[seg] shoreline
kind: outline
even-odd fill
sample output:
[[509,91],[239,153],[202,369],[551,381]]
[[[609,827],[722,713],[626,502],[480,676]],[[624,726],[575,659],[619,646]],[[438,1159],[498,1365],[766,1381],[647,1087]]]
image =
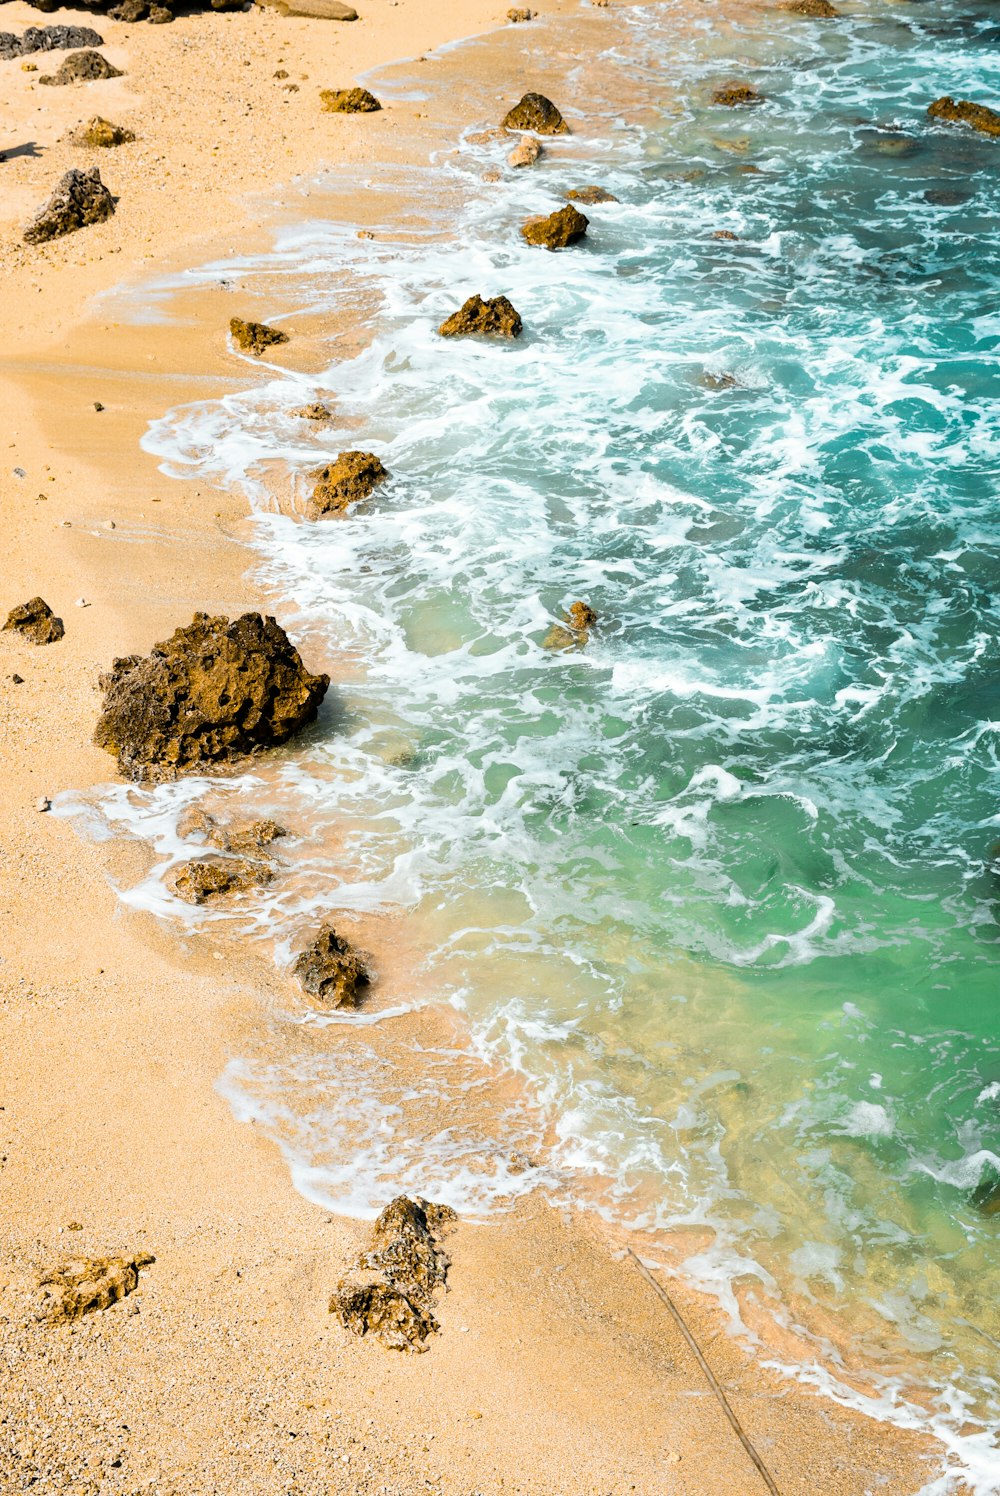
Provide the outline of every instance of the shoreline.
[[[273,607],[248,577],[244,502],[212,490],[209,513],[202,485],[165,478],[143,453],[138,483],[133,453],[151,415],[179,402],[179,391],[241,383],[213,325],[117,328],[102,338],[63,306],[46,322],[39,355],[57,328],[63,345],[46,359],[3,358],[0,378],[14,414],[11,458],[42,483],[49,452],[59,470],[43,504],[13,488],[7,510],[19,528],[6,544],[12,602],[39,590],[66,619],[67,640],[31,654],[4,637],[4,670],[31,667],[9,706],[6,771],[17,792],[3,814],[4,845],[17,849],[18,885],[5,896],[5,915],[19,935],[2,968],[7,1068],[4,1184],[15,1203],[5,1254],[12,1267],[0,1302],[15,1330],[18,1372],[10,1395],[19,1421],[34,1384],[109,1412],[116,1383],[150,1374],[152,1350],[135,1331],[150,1325],[159,1358],[180,1329],[188,1351],[172,1360],[193,1391],[186,1405],[199,1427],[193,1464],[168,1467],[177,1433],[147,1408],[143,1420],[159,1424],[146,1446],[130,1435],[131,1479],[202,1481],[185,1489],[270,1491],[261,1442],[270,1423],[263,1409],[254,1421],[257,1466],[225,1449],[226,1472],[216,1472],[214,1447],[252,1383],[245,1366],[267,1366],[271,1333],[282,1341],[271,1391],[289,1422],[309,1422],[314,1468],[281,1474],[307,1491],[392,1489],[463,1491],[505,1469],[510,1488],[535,1491],[752,1489],[753,1476],[680,1344],[637,1274],[625,1274],[595,1222],[561,1221],[536,1197],[493,1226],[461,1225],[453,1241],[452,1291],[441,1307],[445,1332],[426,1358],[395,1358],[346,1337],[325,1313],[326,1295],[366,1231],[341,1218],[330,1221],[294,1193],[275,1146],[235,1120],[211,1084],[277,984],[256,956],[211,950],[202,938],[174,940],[147,916],[121,917],[107,874],[135,867],[141,848],[123,843],[89,844],[32,809],[33,798],[62,784],[108,780],[110,762],[87,741],[96,712],[95,675],[121,649],[146,648],[201,606],[213,612]],[[786,1491],[885,1489],[906,1492],[932,1474],[933,1446],[870,1422],[761,1372],[692,1293],[684,1310]],[[142,1243],[161,1259],[140,1287],[141,1314],[125,1318],[127,1304],[50,1339],[22,1319],[29,1274],[62,1250],[70,1217],[85,1221],[72,1246],[111,1252]],[[44,1055],[51,1084],[74,1078],[73,1105],[35,1095],[31,1067]],[[100,1043],[78,1057],[65,1018],[68,992]],[[221,1366],[229,1414],[202,1415],[197,1401]],[[67,417],[66,393],[80,384],[80,355],[94,344],[89,376],[80,411]],[[316,1402],[299,1406],[290,1370],[305,1355]],[[358,1408],[321,1406],[333,1366]],[[368,1408],[399,1399],[373,1450]],[[112,1460],[108,1443],[98,1490],[124,1489]],[[512,1355],[511,1308],[534,1332]],[[573,1420],[588,1422],[601,1450],[579,1449]],[[45,769],[9,759],[44,742]],[[67,261],[51,266],[56,301],[74,267]],[[480,1344],[470,1385],[461,1334]],[[38,1448],[51,1438],[49,1416],[36,1410]],[[170,256],[189,263],[193,240],[182,239]],[[427,1480],[431,1439],[445,1461]],[[226,1329],[236,1323],[244,1340],[235,1356]],[[247,1308],[260,1310],[256,1338],[246,1329]],[[67,600],[76,586],[92,605],[78,610]],[[327,1427],[331,1417],[341,1423],[334,1455]],[[28,302],[27,282],[17,270],[13,288]],[[86,1345],[81,1386],[73,1349]],[[153,1135],[134,1135],[139,1112]],[[89,247],[71,235],[65,254]],[[80,1077],[92,1057],[102,1073]],[[52,411],[45,430],[32,411]],[[660,1425],[643,1409],[656,1399]],[[143,1076],[127,1073],[137,1053]],[[150,1386],[166,1385],[159,1365]]]

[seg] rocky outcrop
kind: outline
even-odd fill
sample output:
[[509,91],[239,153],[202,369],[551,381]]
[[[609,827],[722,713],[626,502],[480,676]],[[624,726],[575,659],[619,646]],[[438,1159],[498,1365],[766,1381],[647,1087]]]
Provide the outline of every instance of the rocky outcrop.
[[450,1207],[400,1195],[382,1212],[375,1225],[371,1247],[340,1282],[328,1306],[346,1328],[359,1336],[374,1335],[386,1348],[419,1352],[427,1350],[427,1338],[441,1328],[431,1308],[436,1294],[445,1284],[450,1261],[439,1242],[445,1228],[458,1218]]
[[42,51],[98,47],[104,44],[103,38],[92,28],[60,25],[41,27],[29,27],[20,36],[7,32],[0,32],[0,60],[9,59]]
[[505,129],[513,131],[527,131],[542,135],[555,135],[569,133],[569,128],[557,107],[546,96],[529,91],[507,114],[502,123]]
[[362,1004],[372,979],[369,953],[355,950],[331,925],[324,925],[310,945],[300,953],[293,965],[293,972],[306,992],[333,1008],[359,1008]]
[[446,337],[478,336],[497,337],[511,339],[518,337],[523,329],[522,319],[507,297],[501,295],[487,300],[476,294],[468,299],[461,308],[449,316],[438,328],[439,335]]
[[63,622],[39,595],[12,609],[2,629],[15,632],[35,645],[42,645],[60,641],[65,633]]
[[382,107],[378,99],[366,89],[357,87],[345,90],[323,90],[320,94],[320,99],[325,112],[364,113],[380,111]]
[[176,866],[168,876],[168,884],[172,891],[185,902],[198,906],[219,897],[257,887],[264,886],[274,878],[274,868],[269,864],[239,857],[227,858],[209,856],[194,859]]
[[331,463],[322,468],[316,476],[318,480],[309,501],[309,514],[311,518],[319,518],[329,514],[341,512],[351,505],[369,497],[376,487],[387,480],[390,475],[378,457],[369,452],[349,451],[342,453]]
[[788,0],[779,8],[788,13],[811,18],[834,18],[839,17],[841,13],[827,0]]
[[966,100],[955,100],[949,96],[943,96],[930,105],[927,112],[931,118],[949,123],[957,123],[966,125],[978,132],[992,137],[1000,137],[1000,113],[986,106]]
[[[87,9],[107,13],[111,19],[126,22],[136,22],[147,19],[152,23],[174,20],[174,0],[165,5],[154,0],[103,0],[81,0]],[[245,0],[185,0],[182,8],[186,13],[197,10],[241,10],[245,8]],[[59,9],[64,0],[27,0],[28,4],[40,12],[50,13]]]
[[551,626],[543,642],[543,648],[554,651],[562,651],[582,648],[587,642],[591,629],[598,619],[597,613],[584,601],[575,601],[563,616],[564,623]]
[[201,613],[146,655],[115,659],[112,670],[99,678],[105,701],[95,734],[95,743],[116,756],[121,773],[132,778],[164,778],[249,755],[283,743],[314,718],[330,683],[327,674],[310,674],[282,628],[272,618],[251,612],[233,620]]
[[570,204],[548,216],[532,218],[521,229],[522,236],[531,245],[554,251],[562,249],[583,238],[589,225],[589,220]]
[[124,76],[121,70],[117,69],[98,52],[91,50],[72,52],[63,61],[55,74],[39,76],[39,84],[58,86],[99,81]]
[[749,84],[738,82],[732,82],[715,90],[712,96],[712,103],[730,108],[755,106],[764,103],[764,97],[756,88]]
[[108,148],[115,147],[135,141],[135,134],[126,128],[115,124],[99,116],[94,116],[72,137],[75,144],[96,148]]
[[234,317],[230,319],[230,333],[234,343],[240,350],[248,352],[259,358],[267,348],[288,342],[290,337],[283,331],[259,322],[247,321]]
[[596,185],[592,185],[581,188],[568,190],[565,195],[568,201],[581,202],[587,205],[592,205],[619,201],[616,196],[606,189]]
[[24,231],[23,238],[26,243],[42,243],[107,219],[115,213],[115,199],[102,181],[97,166],[82,170],[74,167],[64,174],[47,203],[42,207]]
[[138,1287],[140,1269],[154,1262],[155,1258],[146,1252],[126,1257],[94,1258],[73,1257],[39,1278],[39,1316],[53,1323],[74,1321],[89,1313],[109,1308]]
[[540,142],[532,135],[524,135],[513,148],[507,158],[508,165],[516,169],[527,167],[536,163],[543,153],[543,148]]
[[198,806],[192,806],[182,813],[177,826],[178,835],[185,840],[198,835],[222,851],[249,856],[262,853],[275,841],[287,835],[286,829],[270,818],[221,824]]

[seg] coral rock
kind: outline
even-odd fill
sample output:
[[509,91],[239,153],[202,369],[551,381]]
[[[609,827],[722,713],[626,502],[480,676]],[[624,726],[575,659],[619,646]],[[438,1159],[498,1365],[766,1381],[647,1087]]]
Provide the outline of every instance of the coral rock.
[[514,168],[523,168],[535,164],[543,153],[543,147],[535,137],[525,134],[509,154],[507,158],[508,165]]
[[327,406],[321,403],[315,403],[292,411],[293,416],[316,422],[325,422],[332,419],[332,413]]
[[506,14],[506,19],[513,24],[517,24],[527,22],[533,19],[534,13],[530,8],[511,7]]
[[370,957],[364,952],[357,951],[329,925],[325,925],[310,945],[297,958],[293,967],[294,973],[307,993],[336,1008],[356,1008],[362,1005],[365,990],[371,982]]
[[513,339],[521,334],[523,326],[521,317],[505,295],[485,300],[477,294],[468,299],[461,308],[446,319],[438,329],[439,335],[447,337],[471,336],[475,335]]
[[198,806],[191,806],[178,819],[178,835],[185,839],[195,835],[200,835],[213,845],[224,851],[242,855],[262,852],[276,840],[287,835],[287,831],[272,819],[266,818],[253,821],[221,824]]
[[529,244],[551,250],[562,249],[584,237],[590,221],[570,204],[546,217],[537,217],[530,220],[522,227],[521,234]]
[[72,53],[65,58],[54,75],[43,75],[38,80],[40,84],[53,85],[64,85],[104,80],[123,76],[122,72],[114,67],[98,52],[91,50],[85,50]]
[[319,471],[317,484],[311,496],[309,507],[310,518],[318,518],[330,513],[342,511],[352,504],[370,496],[374,489],[389,478],[389,474],[378,457],[371,453],[358,451],[348,451],[342,453],[332,462]]
[[581,648],[587,641],[590,630],[597,621],[598,615],[585,601],[575,601],[564,616],[564,623],[555,625],[549,630],[543,642],[542,648],[554,651],[562,651]]
[[827,0],[790,0],[779,8],[789,13],[812,18],[834,18],[839,17],[841,13]]
[[87,27],[55,25],[43,27],[29,27],[20,36],[6,32],[0,32],[0,59],[8,59],[41,51],[94,47],[104,45],[103,39],[97,32]]
[[36,645],[43,645],[61,640],[64,636],[65,630],[62,622],[39,595],[11,610],[3,627],[5,631],[10,630],[18,633]]
[[74,138],[75,142],[82,145],[98,148],[109,148],[133,142],[136,138],[133,132],[121,126],[115,124],[99,116],[94,116],[76,134]]
[[259,322],[247,321],[234,317],[230,321],[230,332],[234,342],[239,349],[250,352],[256,357],[260,357],[267,348],[288,342],[289,338],[287,333]]
[[503,120],[503,127],[508,130],[527,131],[542,135],[552,135],[569,133],[569,128],[557,107],[546,97],[537,93],[531,92],[524,95],[517,105],[510,110]]
[[737,82],[725,85],[715,90],[712,96],[712,103],[730,108],[759,105],[764,102],[764,97],[758,90],[751,85]]
[[360,1336],[372,1333],[386,1348],[420,1352],[426,1350],[427,1337],[440,1328],[431,1308],[434,1295],[445,1283],[449,1260],[438,1242],[444,1228],[458,1218],[449,1207],[401,1195],[385,1208],[375,1225],[371,1248],[341,1281],[330,1302],[330,1311],[337,1314],[344,1326]]
[[603,187],[593,185],[569,190],[565,195],[568,200],[582,202],[587,205],[592,205],[619,201],[616,196]]
[[378,99],[366,89],[357,87],[345,90],[324,90],[319,94],[325,112],[363,113],[380,111],[382,107]]
[[169,884],[175,894],[187,903],[199,905],[218,897],[265,885],[273,879],[274,871],[270,865],[243,858],[206,857],[191,860],[176,867],[169,876]]
[[80,1257],[72,1258],[39,1278],[40,1296],[39,1311],[41,1316],[52,1322],[73,1321],[91,1312],[106,1309],[128,1295],[138,1286],[140,1269],[154,1262],[155,1258],[146,1252],[132,1256],[90,1259]]
[[977,132],[995,137],[1000,136],[1000,113],[986,106],[966,100],[955,100],[949,96],[943,96],[930,105],[927,112],[930,117],[950,123],[959,123],[967,125]]
[[25,229],[23,237],[26,243],[41,243],[105,220],[115,213],[115,201],[111,193],[103,184],[97,166],[83,170],[72,168],[64,174],[49,200]]

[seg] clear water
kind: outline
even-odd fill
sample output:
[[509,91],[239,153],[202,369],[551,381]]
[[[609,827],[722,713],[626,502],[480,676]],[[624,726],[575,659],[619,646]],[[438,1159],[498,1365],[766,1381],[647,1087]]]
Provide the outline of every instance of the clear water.
[[[298,1060],[238,1063],[225,1080],[236,1105],[279,1135],[306,1191],[334,1207],[372,1208],[405,1178],[482,1212],[541,1182],[637,1228],[798,1374],[899,1423],[933,1423],[976,1492],[1000,1490],[994,1439],[1000,1407],[1000,1223],[971,1198],[1000,1162],[1000,878],[990,852],[1000,840],[998,591],[1000,142],[930,125],[924,109],[939,94],[1000,100],[999,28],[991,4],[943,0],[900,7],[850,3],[836,24],[755,17],[751,29],[699,26],[678,41],[670,5],[621,15],[563,89],[577,132],[532,172],[484,186],[495,145],[448,151],[406,184],[417,204],[403,234],[388,220],[374,242],[325,219],[283,231],[275,255],[225,268],[250,288],[271,282],[284,321],[366,305],[374,340],[312,381],[275,370],[252,392],[170,413],[147,438],[171,471],[244,486],[256,506],[262,572],[289,602],[284,618],[311,656],[328,647],[339,691],[311,742],[249,785],[302,830],[289,874],[239,914],[286,961],[304,921],[322,911],[405,912],[420,960],[386,1004],[450,1004],[466,1027],[462,1052],[427,1045],[429,1086],[395,1100],[389,1050],[302,1047]],[[303,526],[293,512],[320,454],[358,444],[380,452],[394,480],[347,521]],[[612,187],[621,203],[592,209],[589,239],[560,256],[527,249],[516,228],[587,180]],[[512,347],[442,342],[433,329],[471,291],[512,296],[527,331]],[[104,818],[158,840],[166,860],[185,854],[169,828],[198,785],[104,795]],[[463,1131],[479,1065],[525,1078],[524,1099],[496,1109],[497,1165],[473,1167],[482,1135]],[[551,621],[580,596],[601,615],[585,651],[555,656],[540,646]],[[443,97],[459,58],[381,78],[382,91]],[[751,75],[769,102],[748,113],[710,107],[711,87]],[[380,1096],[377,1147],[346,1125],[366,1087]],[[322,436],[289,413],[318,397],[337,411]],[[132,899],[176,914],[160,882],[164,860]],[[510,1170],[503,1141],[533,1151],[534,1168]],[[388,170],[369,184],[373,214],[395,186]],[[495,45],[552,50],[551,33]],[[445,1118],[413,1130],[435,1097]],[[663,101],[665,55],[680,98]]]

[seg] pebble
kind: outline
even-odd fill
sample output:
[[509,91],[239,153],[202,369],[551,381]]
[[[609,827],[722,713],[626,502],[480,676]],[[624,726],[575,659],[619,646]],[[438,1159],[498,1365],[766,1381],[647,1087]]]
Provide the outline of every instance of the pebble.
[[105,408],[102,403],[98,401],[93,401],[93,407],[96,412],[102,412]]
[[103,527],[106,530],[112,530],[116,529],[116,523],[112,520],[108,520],[104,522]]
[[15,673],[11,676],[12,683],[18,685],[24,683],[23,679],[20,675]]
[[15,467],[13,470],[14,475],[22,479],[27,476],[26,472],[27,471],[20,467]]
[[86,608],[92,605],[85,597],[81,597],[76,600],[75,605],[80,608]]
[[36,810],[39,812],[47,812],[51,807],[51,800],[47,797],[43,795],[36,800]]

